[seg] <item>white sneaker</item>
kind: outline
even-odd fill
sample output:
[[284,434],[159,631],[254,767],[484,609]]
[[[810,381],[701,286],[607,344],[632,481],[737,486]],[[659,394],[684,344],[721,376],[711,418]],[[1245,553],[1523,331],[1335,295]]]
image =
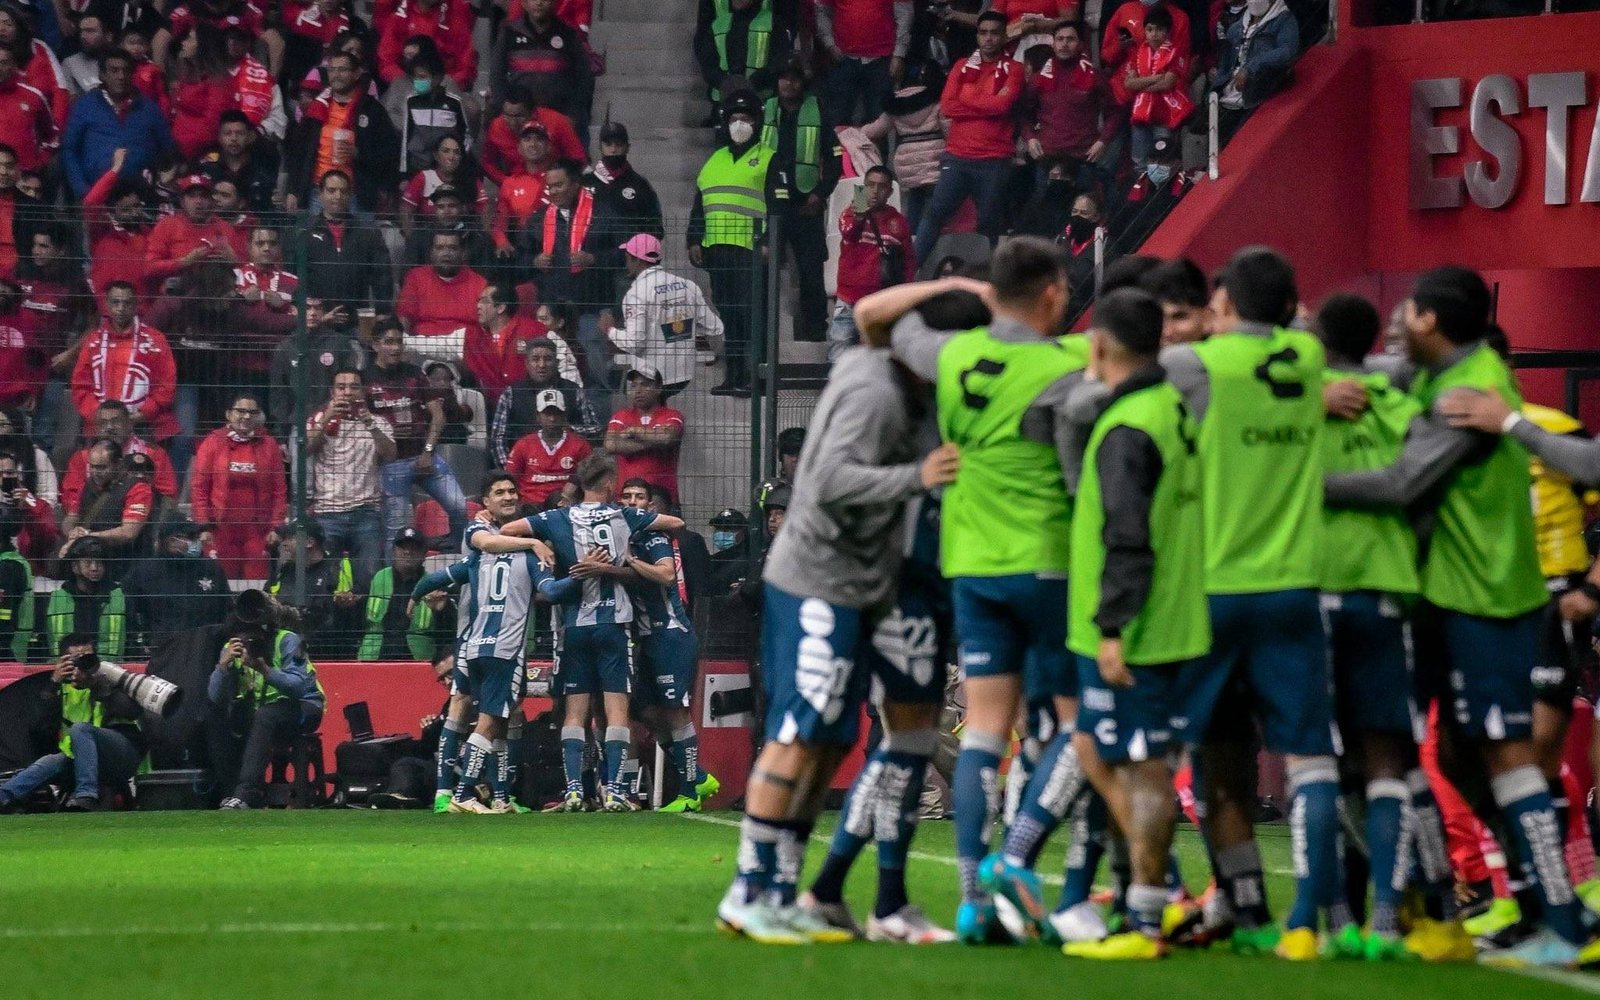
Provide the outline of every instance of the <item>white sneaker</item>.
[[1098,941],[1104,939],[1108,933],[1107,924],[1098,906],[1088,900],[1077,904],[1064,911],[1054,912],[1046,918],[1064,943]]
[[847,903],[819,903],[811,893],[807,892],[798,899],[798,906],[813,917],[832,927],[849,932],[854,937],[859,938],[865,935]]
[[474,797],[463,800],[459,799],[452,799],[447,808],[447,813],[458,814],[492,814],[491,808]]
[[220,804],[219,809],[226,810],[247,810],[252,808],[240,798],[231,796],[224,799]]
[[865,936],[868,941],[923,945],[953,943],[957,936],[951,931],[933,924],[917,906],[909,904],[885,918],[869,917]]
[[717,927],[727,933],[744,937],[762,944],[793,945],[806,945],[811,943],[808,937],[792,927],[778,910],[765,902],[740,902],[740,888],[736,885],[729,889],[719,904],[716,919]]

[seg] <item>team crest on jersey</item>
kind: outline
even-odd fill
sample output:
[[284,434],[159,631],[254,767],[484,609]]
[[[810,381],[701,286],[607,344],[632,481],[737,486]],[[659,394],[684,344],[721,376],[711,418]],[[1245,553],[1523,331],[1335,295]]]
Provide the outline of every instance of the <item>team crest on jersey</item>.
[[363,128],[363,129],[368,127],[368,115],[363,114],[358,117],[358,127]]
[[558,50],[564,48],[564,41],[559,35],[551,38],[550,43],[551,47]]
[[24,101],[19,104],[19,110],[25,113],[30,111],[31,107],[28,102]]
[[621,197],[626,200],[634,200],[636,197],[636,192],[634,188],[630,187],[626,187],[621,190]]
[[569,469],[573,467],[575,463],[571,456],[564,456],[561,460],[560,464],[563,469]]
[[332,353],[324,351],[320,356],[319,361],[325,367],[331,367],[334,363],[334,357]]

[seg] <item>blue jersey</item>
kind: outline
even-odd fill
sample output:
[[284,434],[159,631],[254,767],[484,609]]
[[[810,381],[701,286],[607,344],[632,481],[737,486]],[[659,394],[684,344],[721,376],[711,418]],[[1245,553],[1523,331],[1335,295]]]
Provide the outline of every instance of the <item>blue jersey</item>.
[[470,623],[461,634],[457,657],[468,660],[484,657],[521,660],[526,654],[526,637],[535,592],[540,573],[537,557],[531,552],[489,554],[472,547],[470,541],[474,535],[485,532],[498,535],[498,527],[475,522],[466,528],[468,581],[463,590],[465,601],[461,606],[461,618]]
[[690,631],[690,621],[678,586],[681,569],[671,539],[662,532],[651,531],[633,536],[631,544],[633,555],[642,561],[654,565],[664,559],[672,559],[676,573],[670,583],[663,585],[642,581],[631,589],[638,606],[640,631],[646,634],[664,630]]
[[[599,548],[609,553],[613,565],[621,566],[634,533],[645,530],[656,518],[655,514],[607,503],[585,502],[566,508],[553,509],[527,518],[535,536],[547,541],[557,557],[557,576],[567,576],[582,556],[592,549]],[[568,627],[631,623],[633,619],[633,607],[626,588],[611,578],[584,579],[580,601],[562,606],[562,625]]]

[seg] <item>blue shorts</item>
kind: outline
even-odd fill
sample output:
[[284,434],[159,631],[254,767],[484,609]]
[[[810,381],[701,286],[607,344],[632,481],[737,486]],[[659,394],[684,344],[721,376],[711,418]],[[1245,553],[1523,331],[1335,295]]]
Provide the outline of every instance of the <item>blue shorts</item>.
[[1373,590],[1323,594],[1321,599],[1329,640],[1335,691],[1335,716],[1341,729],[1375,733],[1406,734],[1419,744],[1425,736],[1425,717],[1416,710],[1413,641],[1409,619],[1400,598]]
[[960,665],[967,676],[978,677],[1022,673],[1025,698],[1031,704],[1059,697],[1076,695],[1076,672],[1066,644],[1067,580],[1022,574],[993,577],[962,577],[952,581],[952,595]]
[[932,586],[904,581],[894,608],[878,622],[863,653],[863,661],[872,679],[873,700],[909,704],[942,704],[946,688],[949,653],[950,623],[943,596],[943,585]]
[[819,598],[795,596],[766,583],[762,638],[762,674],[767,692],[766,738],[777,743],[852,746],[857,738],[860,716],[867,689],[868,671],[856,668],[868,657],[876,622],[867,611],[832,604]]
[[689,707],[698,665],[697,640],[693,633],[678,629],[662,628],[637,639],[639,680],[646,703],[672,707]]
[[520,706],[525,695],[526,681],[525,661],[493,657],[478,657],[469,661],[467,666],[468,690],[476,703],[479,713],[501,719],[509,719],[514,710]]
[[1130,666],[1136,682],[1131,688],[1114,688],[1102,681],[1096,658],[1075,656],[1081,702],[1075,730],[1093,737],[1101,760],[1114,764],[1159,759],[1206,728],[1205,704],[1196,704],[1196,698],[1207,691],[1203,659],[1160,665]]
[[451,695],[471,695],[471,682],[468,674],[467,663],[460,655],[455,655],[452,662],[452,666],[449,676],[449,689]]
[[1470,738],[1496,741],[1528,739],[1532,734],[1533,670],[1538,661],[1545,610],[1541,607],[1518,617],[1503,619],[1487,618],[1446,610],[1440,610],[1444,654],[1447,662],[1455,723],[1462,733]]
[[632,689],[630,648],[627,626],[615,624],[603,624],[565,628],[558,669],[561,693],[565,696],[577,694],[630,693]]
[[1327,644],[1317,590],[1298,589],[1250,594],[1211,595],[1208,599],[1213,635],[1212,651],[1203,659],[1202,679],[1191,705],[1210,720],[1202,739],[1213,742],[1249,742],[1252,738],[1251,719],[1259,720],[1263,744],[1270,751],[1301,756],[1337,754],[1339,742],[1334,721]]

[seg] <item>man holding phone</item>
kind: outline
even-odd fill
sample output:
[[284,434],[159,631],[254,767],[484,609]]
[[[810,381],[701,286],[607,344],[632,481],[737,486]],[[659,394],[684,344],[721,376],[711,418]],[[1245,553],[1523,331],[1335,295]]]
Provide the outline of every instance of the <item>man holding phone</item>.
[[869,168],[857,188],[851,204],[840,216],[840,255],[838,268],[835,311],[828,330],[828,358],[831,364],[848,347],[860,341],[854,322],[854,305],[861,297],[886,287],[915,280],[916,263],[908,219],[888,203],[894,188],[894,179],[889,169],[881,165]]
[[364,587],[378,569],[384,542],[379,466],[396,458],[395,431],[388,420],[368,410],[364,374],[355,368],[345,367],[335,372],[329,402],[308,420],[306,445],[312,465],[312,514],[324,533],[330,555],[350,554],[359,586]]

